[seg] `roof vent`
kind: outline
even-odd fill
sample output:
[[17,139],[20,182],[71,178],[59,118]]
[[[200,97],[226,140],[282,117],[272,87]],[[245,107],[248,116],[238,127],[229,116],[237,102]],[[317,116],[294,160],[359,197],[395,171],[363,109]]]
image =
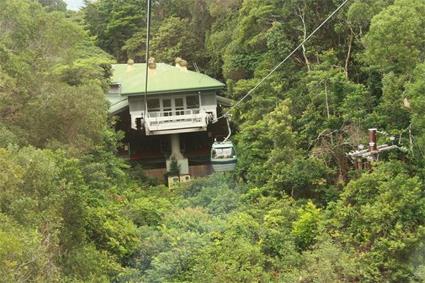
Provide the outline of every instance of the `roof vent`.
[[148,61],[148,65],[149,69],[156,69],[156,63],[155,58],[151,57],[150,57]]
[[133,63],[135,63],[133,59],[128,59],[127,64],[131,66],[135,64]]

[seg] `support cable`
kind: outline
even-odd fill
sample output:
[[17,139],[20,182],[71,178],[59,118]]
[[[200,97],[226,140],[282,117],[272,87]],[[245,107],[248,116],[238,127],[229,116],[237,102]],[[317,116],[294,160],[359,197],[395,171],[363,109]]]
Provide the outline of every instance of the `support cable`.
[[150,44],[150,40],[151,20],[151,0],[147,0],[147,23],[146,44],[146,52],[145,59],[146,63],[145,86],[144,100],[145,102],[145,121],[148,115],[147,102],[148,83],[149,77],[149,62]]

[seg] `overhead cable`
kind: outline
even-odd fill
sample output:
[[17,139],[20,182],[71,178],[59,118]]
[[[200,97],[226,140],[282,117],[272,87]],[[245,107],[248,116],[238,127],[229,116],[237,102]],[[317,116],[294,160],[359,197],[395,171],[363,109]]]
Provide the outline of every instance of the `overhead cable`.
[[150,44],[150,40],[151,20],[151,0],[147,0],[147,24],[146,43],[146,53],[145,58],[146,62],[145,85],[145,91],[144,95],[145,105],[145,118],[146,120],[147,112],[147,94],[148,90],[149,70],[149,62]]

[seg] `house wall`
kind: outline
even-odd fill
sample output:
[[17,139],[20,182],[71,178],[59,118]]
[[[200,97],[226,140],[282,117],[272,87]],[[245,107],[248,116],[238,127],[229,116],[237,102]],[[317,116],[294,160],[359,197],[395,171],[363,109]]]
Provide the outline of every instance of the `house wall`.
[[137,129],[136,120],[138,118],[142,118],[142,116],[145,111],[145,106],[144,97],[136,96],[138,97],[130,97],[132,96],[128,97],[130,115],[131,117],[131,128],[136,129]]
[[201,94],[201,108],[203,108],[208,112],[212,112],[215,116],[216,118],[217,108],[217,98],[216,93],[212,92],[213,93],[205,93]]
[[[145,111],[145,103],[144,96],[132,96],[128,97],[130,116],[131,114],[131,126],[133,129],[137,129],[137,125],[136,120],[138,118],[142,118],[143,114]],[[217,100],[215,92],[205,92],[200,94],[200,108],[203,109],[207,112],[211,112],[217,118]],[[160,98],[178,96],[193,95],[198,93],[185,93],[179,94],[172,94],[166,95],[167,94],[155,95],[149,95],[147,99],[156,98]]]

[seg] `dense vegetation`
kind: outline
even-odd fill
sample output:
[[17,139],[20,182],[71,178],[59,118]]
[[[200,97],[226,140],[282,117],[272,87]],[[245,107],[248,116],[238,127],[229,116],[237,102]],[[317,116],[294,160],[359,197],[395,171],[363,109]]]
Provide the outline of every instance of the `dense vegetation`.
[[[425,77],[425,2],[421,0],[351,0],[346,7],[233,113],[233,122],[238,131],[234,139],[239,151],[238,171],[231,175],[215,175],[172,190],[151,184],[138,167],[131,167],[114,154],[122,134],[113,131],[114,119],[108,116],[105,97],[112,61],[125,62],[129,57],[143,62],[146,2],[142,0],[100,0],[90,3],[80,12],[67,12],[63,0],[1,0],[0,5],[0,274],[2,282],[423,282],[425,278]],[[152,46],[157,61],[172,63],[177,55],[197,65],[201,71],[226,81],[228,98],[240,98],[343,1],[336,0],[154,0]],[[396,137],[406,149],[383,155],[370,171],[355,171],[346,153],[367,142],[367,130],[371,126]],[[385,142],[386,135],[381,135],[380,143]]]

